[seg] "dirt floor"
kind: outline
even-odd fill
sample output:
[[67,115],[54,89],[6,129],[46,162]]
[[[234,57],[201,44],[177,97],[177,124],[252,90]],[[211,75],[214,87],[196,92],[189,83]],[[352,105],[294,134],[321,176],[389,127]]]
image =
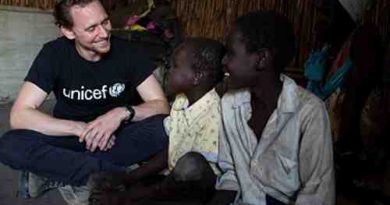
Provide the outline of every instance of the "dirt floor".
[[[66,205],[65,201],[62,198],[60,194],[57,190],[53,190],[48,192],[42,196],[36,199],[27,199],[29,200],[18,198],[16,196],[18,184],[18,180],[19,172],[11,169],[8,167],[0,163],[0,205]],[[0,138],[9,128],[8,119],[9,117],[9,113],[11,106],[10,104],[0,104]],[[52,102],[47,102],[42,108],[49,111]]]

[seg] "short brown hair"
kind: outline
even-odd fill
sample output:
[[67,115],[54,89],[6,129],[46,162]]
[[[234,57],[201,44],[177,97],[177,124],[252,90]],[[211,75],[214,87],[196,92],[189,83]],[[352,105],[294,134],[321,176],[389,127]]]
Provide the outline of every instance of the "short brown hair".
[[70,16],[70,11],[71,7],[75,6],[79,6],[83,7],[86,5],[95,1],[99,1],[100,2],[99,0],[57,0],[56,4],[55,5],[53,15],[55,19],[55,24],[60,27],[62,26],[65,27],[69,28],[73,26],[73,20],[71,14]]

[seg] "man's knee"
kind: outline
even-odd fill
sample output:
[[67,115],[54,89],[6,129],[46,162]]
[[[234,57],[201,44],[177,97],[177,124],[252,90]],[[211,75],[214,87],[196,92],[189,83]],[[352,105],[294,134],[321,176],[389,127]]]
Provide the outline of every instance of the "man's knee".
[[156,115],[145,119],[135,124],[134,123],[135,129],[138,129],[138,132],[143,133],[141,134],[147,135],[150,140],[151,143],[156,145],[162,149],[163,148],[168,144],[168,137],[166,134],[164,126],[163,121],[167,115]]
[[163,120],[168,116],[166,115],[160,114],[162,115],[158,115],[151,117],[151,126],[153,126],[155,130],[154,129],[154,133],[157,135],[158,143],[163,147],[168,144],[168,137],[165,130]]
[[194,181],[199,180],[204,176],[205,172],[207,172],[212,171],[207,161],[200,153],[194,152],[189,152],[179,159],[173,171],[174,178],[177,180],[182,181]]
[[13,130],[8,132],[6,132],[0,139],[0,162],[2,162],[6,164],[9,164],[6,162],[10,161],[10,156],[15,150],[14,151],[15,138]]
[[14,151],[13,150],[17,140],[17,132],[14,131],[16,130],[12,130],[7,132],[0,138],[0,157],[5,154],[6,154],[10,151]]
[[0,162],[1,162],[12,167],[17,169],[20,168],[20,162],[25,161],[25,152],[26,148],[24,144],[25,139],[24,141],[23,139],[25,138],[23,134],[25,134],[23,130],[12,130],[7,132],[1,137],[0,138]]

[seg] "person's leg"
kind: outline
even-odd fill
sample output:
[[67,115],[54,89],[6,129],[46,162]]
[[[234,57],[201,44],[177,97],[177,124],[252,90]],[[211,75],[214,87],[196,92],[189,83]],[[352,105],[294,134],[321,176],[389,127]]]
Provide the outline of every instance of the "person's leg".
[[[206,159],[200,153],[191,152],[179,159],[174,169],[170,175],[166,177],[158,176],[150,177],[143,180],[128,187],[125,187],[121,181],[122,177],[117,178],[116,175],[107,174],[103,183],[97,184],[90,198],[90,205],[110,205],[121,204],[121,205],[132,204],[202,204],[210,200],[216,190],[214,188],[216,180],[216,176]],[[114,180],[109,182],[111,185],[106,190],[104,187],[105,180]],[[111,186],[116,183],[119,186]],[[103,189],[98,189],[100,185]]]
[[172,171],[163,181],[153,185],[154,187],[158,187],[156,191],[149,196],[148,197],[161,200],[176,201],[198,202],[200,201],[204,203],[210,200],[214,193],[215,189],[216,176],[213,170],[210,166],[208,162],[201,154],[194,152],[190,152],[185,155],[179,159],[175,167]]
[[82,185],[86,183],[89,176],[92,173],[104,171],[124,171],[123,166],[127,166],[146,159],[166,147],[168,139],[164,132],[163,121],[164,116],[160,116],[151,117],[140,122],[130,124],[118,130],[116,144],[112,149],[106,152],[85,152],[85,144],[79,143],[77,137],[65,137],[49,136],[30,130],[12,130],[6,133],[0,140],[0,162],[1,162],[15,169],[26,170],[59,182],[72,185]]
[[167,116],[165,115],[156,115],[139,122],[132,123],[122,126],[116,133],[116,138],[115,145],[109,150],[105,152],[97,151],[93,153],[89,153],[89,155],[100,159],[113,162],[118,165],[123,166],[129,166],[139,162],[144,161],[161,151],[168,146],[168,137],[165,132],[163,123],[163,119]]
[[[94,153],[88,153],[92,156],[101,159],[114,162],[122,166],[128,166],[141,161],[144,161],[166,148],[168,143],[168,136],[166,136],[163,124],[163,119],[167,116],[163,115],[157,115],[159,116],[154,116],[139,122],[128,124],[120,128],[116,133],[116,141],[114,146],[109,151],[105,152],[98,151]],[[98,173],[91,176],[88,184],[92,187],[92,192],[90,198],[90,204],[115,204],[118,198],[128,199],[123,193],[125,186],[125,173],[113,173],[105,172],[103,173]]]
[[107,161],[101,160],[85,154],[85,145],[78,142],[77,137],[61,137],[49,136],[30,130],[12,130],[4,134],[0,139],[0,162],[1,162],[15,169],[26,170],[41,176],[46,177],[54,181],[62,182],[64,184],[79,185],[85,184],[90,173],[102,171],[122,171],[123,168]]

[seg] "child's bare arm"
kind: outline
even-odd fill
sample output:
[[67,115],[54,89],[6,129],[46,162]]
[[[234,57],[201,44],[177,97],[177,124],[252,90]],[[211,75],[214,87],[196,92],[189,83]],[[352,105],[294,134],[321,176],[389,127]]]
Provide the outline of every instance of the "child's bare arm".
[[167,166],[168,154],[168,149],[164,149],[164,150],[158,153],[148,161],[144,164],[138,168],[126,174],[125,179],[124,179],[126,184],[132,184],[132,182],[137,181],[143,179],[148,176],[159,173],[159,172],[168,167]]
[[[152,193],[154,190],[152,186],[151,187],[137,186],[137,182],[151,175],[156,174],[160,171],[167,167],[168,148],[158,153],[147,162],[137,169],[134,170],[129,173],[98,173],[91,176],[89,180],[89,184],[92,188],[90,197],[89,198],[89,203],[92,205],[98,205],[131,204],[131,201],[138,197],[146,196]],[[143,190],[137,190],[141,188]],[[131,192],[128,190],[134,190]]]
[[122,186],[129,187],[147,177],[152,175],[157,174],[165,168],[167,167],[167,163],[168,149],[164,149],[164,150],[158,153],[149,160],[138,168],[128,173],[124,173],[104,172],[93,174],[89,179],[89,185],[95,189],[102,190],[116,190],[117,188]]

